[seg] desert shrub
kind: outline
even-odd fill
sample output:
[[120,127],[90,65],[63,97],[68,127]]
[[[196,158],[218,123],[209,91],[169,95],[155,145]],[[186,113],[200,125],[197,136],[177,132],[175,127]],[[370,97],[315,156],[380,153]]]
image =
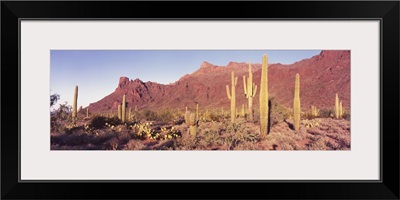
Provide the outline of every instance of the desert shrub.
[[184,123],[185,121],[183,117],[177,117],[173,120],[173,124],[176,125],[180,125]]
[[319,117],[324,118],[332,118],[330,117],[334,116],[335,113],[333,109],[329,109],[323,108],[325,109],[320,109],[319,116]]
[[106,117],[100,116],[95,116],[95,118],[94,116],[90,122],[89,126],[95,129],[99,129],[104,128],[106,123],[107,123]]
[[151,128],[152,123],[146,122],[147,123],[140,124],[136,124],[130,127],[133,131],[133,138],[138,139],[155,139],[153,140],[159,139],[161,138],[159,133],[155,132],[155,130]]
[[131,140],[125,145],[125,149],[128,150],[140,150],[145,147],[143,143],[139,141],[135,140]]
[[71,120],[71,115],[72,107],[66,104],[68,103],[66,101],[64,104],[60,104],[58,109],[53,112],[52,115],[53,116],[57,118],[57,119],[66,120]]
[[225,120],[223,119],[227,119],[229,117],[230,119],[230,113],[228,116],[227,112],[211,112],[209,115],[209,119],[212,121],[221,122]]
[[165,127],[162,127],[160,131],[161,131],[160,133],[160,137],[161,141],[163,139],[165,140],[170,139],[174,139],[182,136],[181,132],[173,127],[169,128]]
[[90,127],[94,129],[99,129],[103,128],[107,126],[116,126],[121,124],[121,120],[120,120],[116,117],[112,117],[108,118],[103,116],[97,115],[92,118],[89,124],[89,128]]
[[351,117],[350,113],[346,112],[344,112],[342,117],[344,118],[342,119],[350,120],[350,115]]
[[255,143],[260,141],[261,139],[261,137],[259,133],[247,132],[241,132],[243,133],[236,134],[236,137],[240,140],[242,141]]
[[220,137],[220,141],[222,141],[222,145],[221,143],[223,149],[228,150],[233,150],[241,143],[243,143],[239,140],[241,139],[236,138],[234,135],[229,135],[229,136],[221,138]]
[[290,109],[287,108],[273,100],[272,99],[271,104],[270,119],[271,124],[269,125],[273,126],[279,123],[284,121],[284,120],[289,118],[292,113]]
[[164,111],[159,111],[157,121],[168,123],[173,121],[175,118],[174,112],[173,112],[170,110],[162,110]]
[[126,144],[128,141],[132,139],[132,135],[127,131],[124,131],[117,133],[117,138],[119,142],[119,144]]
[[58,121],[57,117],[53,115],[52,115],[50,119],[50,124],[51,132],[59,132],[63,131],[63,127],[61,125]]
[[60,95],[56,93],[54,95],[53,93],[50,97],[50,107],[56,104],[59,99],[60,99]]
[[121,124],[121,120],[119,119],[118,118],[118,117],[112,117],[108,118],[104,118],[106,119],[106,123],[110,125],[116,126],[120,124]]
[[84,129],[84,127],[82,126],[72,125],[68,125],[63,128],[63,132],[67,134],[72,134],[79,131]]
[[157,121],[158,117],[156,112],[149,110],[144,110],[142,114],[142,116],[145,120],[150,121]]
[[211,146],[216,144],[219,137],[218,131],[214,130],[208,130],[204,131],[202,140],[208,145],[205,146]]
[[116,138],[112,138],[104,144],[103,149],[106,150],[117,150],[119,145],[118,143],[118,139]]

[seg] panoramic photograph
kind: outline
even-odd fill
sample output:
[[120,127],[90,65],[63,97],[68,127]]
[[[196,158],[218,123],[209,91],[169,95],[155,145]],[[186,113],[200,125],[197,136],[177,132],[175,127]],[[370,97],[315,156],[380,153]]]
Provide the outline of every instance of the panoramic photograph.
[[351,150],[350,118],[351,114],[350,102],[350,50],[50,50],[50,150],[176,150],[185,151],[214,150],[303,151]]

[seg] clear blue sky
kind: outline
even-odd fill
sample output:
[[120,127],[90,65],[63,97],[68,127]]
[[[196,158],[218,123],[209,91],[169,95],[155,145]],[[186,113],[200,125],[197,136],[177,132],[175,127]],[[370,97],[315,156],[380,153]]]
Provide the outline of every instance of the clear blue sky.
[[54,107],[57,108],[60,103],[68,102],[68,105],[72,105],[72,101],[75,85],[79,86],[78,106],[86,107],[90,103],[98,101],[115,90],[118,84],[119,77],[125,76],[131,79],[138,78],[145,82],[150,81],[156,82],[164,84],[173,83],[186,74],[192,73],[198,69],[203,61],[222,66],[227,65],[230,61],[237,62],[247,62],[250,60],[254,63],[261,63],[263,53],[269,56],[269,63],[275,63],[290,64],[303,59],[311,57],[320,53],[320,50],[51,50],[50,85],[50,94],[56,93],[60,95],[60,99]]

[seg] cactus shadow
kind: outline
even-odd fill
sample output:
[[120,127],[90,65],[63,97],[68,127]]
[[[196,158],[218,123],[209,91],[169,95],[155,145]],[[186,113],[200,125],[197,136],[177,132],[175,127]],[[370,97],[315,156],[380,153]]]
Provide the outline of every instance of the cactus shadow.
[[285,120],[286,124],[288,125],[290,129],[294,131],[295,129],[294,128],[294,124],[289,122]]

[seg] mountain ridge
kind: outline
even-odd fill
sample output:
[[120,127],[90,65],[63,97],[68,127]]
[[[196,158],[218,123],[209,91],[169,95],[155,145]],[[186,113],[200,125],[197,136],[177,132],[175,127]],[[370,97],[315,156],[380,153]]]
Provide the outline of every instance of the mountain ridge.
[[[118,105],[122,102],[122,97],[125,93],[128,105],[133,108],[136,104],[141,109],[165,109],[169,108],[184,109],[185,107],[194,108],[197,102],[203,108],[230,108],[229,100],[226,95],[225,85],[230,85],[230,76],[232,70],[238,78],[236,89],[237,108],[241,108],[242,104],[247,105],[247,100],[244,95],[243,88],[243,75],[248,76],[248,63],[242,62],[230,62],[225,66],[218,66],[205,61],[200,64],[198,69],[192,73],[183,76],[175,82],[171,84],[162,84],[150,81],[144,82],[137,78],[133,80],[124,76],[120,77],[117,87],[115,91],[96,102],[89,104],[89,109],[93,112],[107,112],[111,111],[116,112]],[[321,51],[321,53],[312,57],[301,60],[291,64],[283,64],[277,63],[268,65],[269,89],[270,95],[274,97],[277,102],[288,107],[292,107],[295,74],[299,72],[301,86],[300,95],[303,111],[308,110],[312,104],[320,108],[330,108],[334,106],[336,91],[339,95],[339,98],[343,101],[343,105],[346,109],[350,107],[350,51],[346,50],[334,50],[332,51]],[[261,73],[261,63],[252,63],[253,81],[259,88]],[[254,108],[258,109],[258,92],[254,100]]]

